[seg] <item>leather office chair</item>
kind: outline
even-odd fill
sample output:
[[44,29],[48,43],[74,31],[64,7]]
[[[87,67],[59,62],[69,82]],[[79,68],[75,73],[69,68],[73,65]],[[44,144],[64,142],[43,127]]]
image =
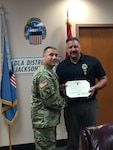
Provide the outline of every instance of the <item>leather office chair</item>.
[[84,128],[81,132],[81,138],[82,150],[113,150],[113,123],[106,123],[108,124],[98,125],[100,126],[90,127]]

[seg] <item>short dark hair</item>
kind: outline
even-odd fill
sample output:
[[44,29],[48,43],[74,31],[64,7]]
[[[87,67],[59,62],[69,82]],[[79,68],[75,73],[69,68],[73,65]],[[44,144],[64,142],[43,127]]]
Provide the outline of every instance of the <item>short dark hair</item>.
[[71,37],[66,39],[66,43],[68,43],[70,41],[74,41],[75,40],[79,42],[79,41],[77,37]]
[[57,50],[55,47],[51,46],[47,46],[43,51],[44,54],[48,49],[52,49]]

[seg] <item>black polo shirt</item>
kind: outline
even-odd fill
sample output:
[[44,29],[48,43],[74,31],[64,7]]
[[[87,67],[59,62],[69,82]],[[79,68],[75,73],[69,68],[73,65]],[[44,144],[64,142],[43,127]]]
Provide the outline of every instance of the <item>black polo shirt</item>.
[[68,82],[66,81],[79,80],[86,80],[90,82],[90,86],[91,86],[95,85],[96,79],[100,79],[102,77],[106,75],[106,74],[99,60],[95,57],[87,55],[81,53],[81,56],[78,62],[77,63],[77,64],[72,63],[70,60],[70,58],[68,58],[61,62],[58,66],[56,70],[56,72],[59,78],[59,83],[62,84]]

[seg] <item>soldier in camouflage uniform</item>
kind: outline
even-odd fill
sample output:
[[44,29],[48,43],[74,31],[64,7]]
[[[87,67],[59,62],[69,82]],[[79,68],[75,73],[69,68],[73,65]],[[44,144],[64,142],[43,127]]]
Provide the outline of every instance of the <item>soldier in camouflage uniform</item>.
[[50,47],[45,48],[43,52],[43,63],[34,74],[32,83],[31,98],[31,112],[32,124],[34,131],[34,136],[36,148],[36,150],[55,150],[56,148],[56,126],[59,124],[60,120],[60,113],[61,109],[63,109],[65,105],[65,103],[63,99],[60,95],[59,91],[59,87],[58,78],[56,74],[53,70],[53,68],[56,64],[58,60],[57,55],[58,55],[57,52],[56,48],[50,46]]

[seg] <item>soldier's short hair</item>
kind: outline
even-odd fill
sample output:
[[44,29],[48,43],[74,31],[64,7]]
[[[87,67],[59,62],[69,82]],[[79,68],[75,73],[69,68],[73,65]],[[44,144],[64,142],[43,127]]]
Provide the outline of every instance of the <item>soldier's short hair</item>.
[[44,54],[48,49],[52,49],[57,50],[55,47],[51,46],[47,46],[43,51]]

